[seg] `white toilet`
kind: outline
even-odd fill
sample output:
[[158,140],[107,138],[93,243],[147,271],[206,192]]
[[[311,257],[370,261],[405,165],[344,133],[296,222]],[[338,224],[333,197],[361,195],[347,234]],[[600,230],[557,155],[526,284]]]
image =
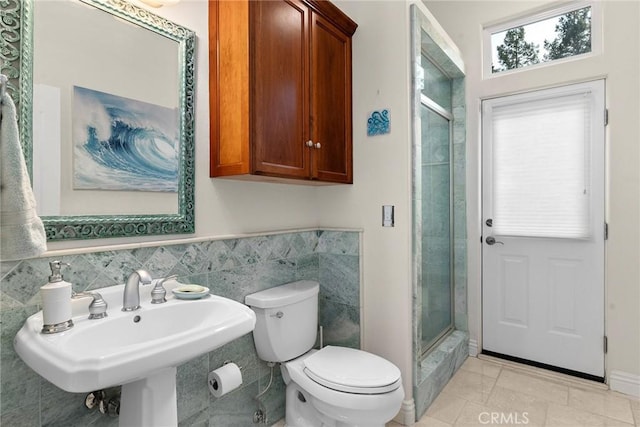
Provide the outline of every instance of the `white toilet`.
[[382,427],[398,413],[404,396],[400,371],[394,364],[378,356],[359,350],[333,346],[328,346],[318,350],[311,350],[316,341],[319,285],[314,281],[298,281],[269,289],[246,296],[245,303],[253,309],[257,318],[253,334],[258,356],[264,361],[281,363],[281,368],[286,387],[286,425],[290,427]]

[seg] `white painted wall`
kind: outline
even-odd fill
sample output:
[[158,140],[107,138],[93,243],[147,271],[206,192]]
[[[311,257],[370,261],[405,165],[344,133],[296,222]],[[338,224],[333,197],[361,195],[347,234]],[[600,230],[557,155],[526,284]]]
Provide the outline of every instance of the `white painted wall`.
[[[607,220],[610,225],[610,236],[606,246],[606,332],[609,338],[609,352],[607,356],[607,372],[622,371],[640,379],[640,160],[639,140],[640,94],[640,36],[638,24],[640,20],[640,3],[633,1],[601,1],[603,16],[603,51],[601,55],[512,74],[486,80],[481,80],[481,37],[483,25],[495,23],[541,7],[549,6],[551,2],[499,1],[441,1],[425,0],[426,4],[460,49],[467,68],[467,110],[468,148],[467,152],[468,230],[469,242],[479,242],[480,230],[480,168],[480,120],[479,107],[480,99],[556,85],[599,78],[606,78],[607,105],[610,111],[610,124],[607,130],[608,159],[607,206]],[[471,339],[480,339],[481,318],[480,307],[480,245],[469,245],[469,318]]]
[[[379,1],[335,0],[336,4],[359,25],[353,39],[353,99],[354,185],[319,188],[317,195],[317,208],[322,226],[344,226],[364,229],[363,262],[363,348],[387,358],[396,364],[402,371],[406,400],[412,398],[412,342],[411,337],[412,311],[411,258],[411,200],[410,61],[409,1]],[[389,108],[391,134],[372,137],[366,136],[366,124],[370,111]],[[395,205],[395,228],[385,228],[381,226],[382,205]]]

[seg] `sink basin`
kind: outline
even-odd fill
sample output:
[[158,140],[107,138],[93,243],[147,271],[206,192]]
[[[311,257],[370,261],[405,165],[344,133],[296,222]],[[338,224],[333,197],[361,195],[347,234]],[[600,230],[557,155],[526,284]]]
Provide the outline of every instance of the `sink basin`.
[[[136,387],[141,389],[152,387],[144,381],[152,378],[165,385],[169,393],[175,398],[175,367],[188,360],[217,348],[253,330],[255,325],[255,313],[245,305],[223,297],[211,295],[195,300],[180,300],[173,297],[167,284],[167,302],[162,304],[150,304],[150,286],[140,286],[141,309],[130,312],[121,311],[124,285],[97,289],[109,305],[107,318],[88,320],[88,306],[90,298],[73,301],[73,321],[75,326],[69,330],[54,334],[42,334],[42,311],[28,318],[13,341],[16,351],[26,364],[43,377],[64,390],[71,392],[89,392],[118,385],[140,382]],[[121,425],[125,409],[125,387],[123,387]],[[150,422],[140,419],[132,423]],[[152,388],[164,387],[156,384]]]

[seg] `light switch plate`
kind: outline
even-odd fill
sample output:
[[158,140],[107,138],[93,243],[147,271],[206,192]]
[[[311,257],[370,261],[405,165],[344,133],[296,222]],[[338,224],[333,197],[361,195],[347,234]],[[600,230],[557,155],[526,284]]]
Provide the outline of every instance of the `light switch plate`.
[[382,208],[382,226],[385,227],[394,227],[394,206],[392,205],[383,205]]

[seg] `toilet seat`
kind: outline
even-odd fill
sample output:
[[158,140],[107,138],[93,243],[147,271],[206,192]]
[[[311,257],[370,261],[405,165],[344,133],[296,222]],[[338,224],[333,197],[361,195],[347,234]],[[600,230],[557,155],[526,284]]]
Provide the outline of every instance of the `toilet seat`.
[[304,360],[304,372],[311,379],[322,386],[339,391],[357,394],[381,394],[390,392],[398,388],[401,383],[401,373],[395,365],[380,357],[367,352],[350,348],[327,346],[311,355]]

